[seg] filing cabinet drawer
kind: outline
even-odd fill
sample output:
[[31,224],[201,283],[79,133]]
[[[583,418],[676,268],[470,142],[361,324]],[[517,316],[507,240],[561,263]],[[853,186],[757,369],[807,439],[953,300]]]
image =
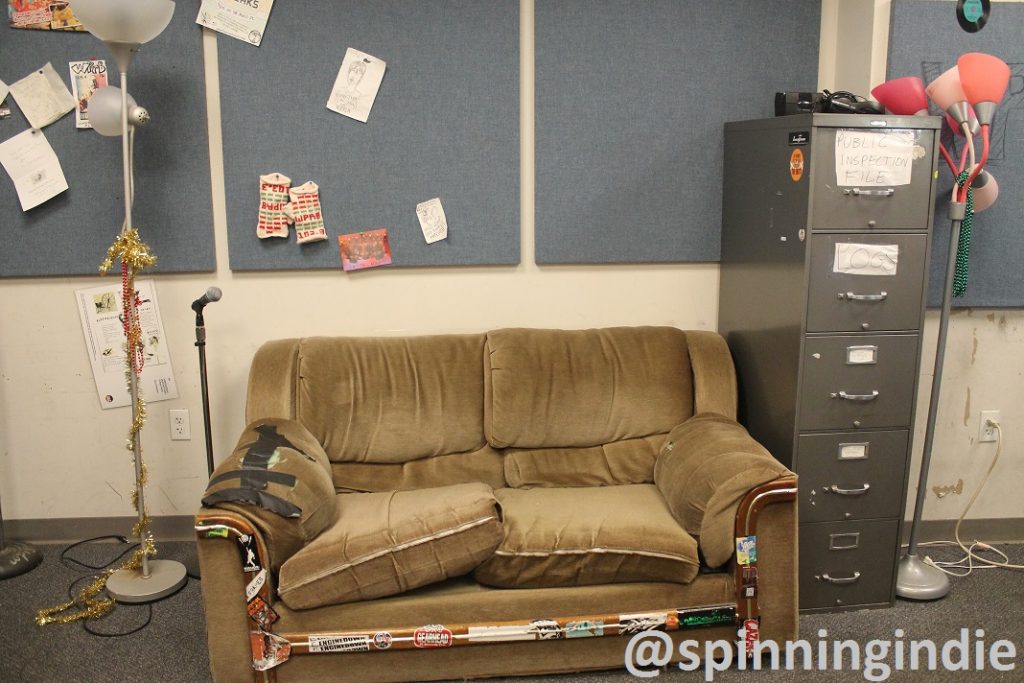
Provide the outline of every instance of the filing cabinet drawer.
[[800,506],[801,520],[807,522],[892,518],[901,516],[900,504],[905,481],[909,439],[909,430],[806,434],[798,436],[796,470],[800,478]]
[[810,253],[807,320],[807,332],[847,332],[915,330],[920,328],[927,241],[927,234],[875,235],[814,234],[810,241]]
[[917,367],[918,335],[872,335],[808,337],[804,341],[799,407],[799,431],[863,428],[904,427],[910,425]]
[[898,528],[898,519],[855,522],[804,524],[800,525],[800,605],[802,609],[826,608],[885,603],[891,601]]
[[[915,230],[926,232],[930,226],[935,131],[894,129],[854,130],[839,128],[822,128],[815,131],[812,154],[811,229],[864,230]],[[901,135],[913,135],[911,157],[892,145]],[[904,185],[898,176],[909,168],[909,182]],[[841,163],[837,166],[837,140],[839,145]],[[889,175],[894,182],[884,182]]]

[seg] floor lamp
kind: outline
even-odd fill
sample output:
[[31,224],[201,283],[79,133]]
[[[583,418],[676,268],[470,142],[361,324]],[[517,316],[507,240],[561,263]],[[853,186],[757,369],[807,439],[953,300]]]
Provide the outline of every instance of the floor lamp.
[[[900,559],[895,593],[901,598],[915,600],[935,600],[946,596],[950,588],[948,577],[944,572],[918,557],[918,537],[926,494],[940,394],[948,327],[954,288],[965,284],[957,282],[957,261],[962,232],[974,211],[990,205],[999,189],[993,178],[983,170],[989,155],[990,131],[996,107],[1003,97],[1009,82],[1010,69],[1001,59],[982,53],[969,53],[959,57],[957,65],[943,74],[921,92],[919,79],[899,79],[884,84],[871,93],[893,113],[913,114],[927,111],[928,96],[952,118],[954,131],[963,132],[964,150],[959,165],[943,145],[941,151],[956,180],[949,207],[951,231],[938,333],[934,370],[915,507],[907,553]],[[974,136],[979,132],[983,143],[981,158],[975,162]],[[971,120],[972,109],[977,121]]]
[[0,510],[0,580],[14,577],[25,573],[36,567],[42,560],[42,556],[39,550],[27,543],[16,543],[6,544],[5,540],[2,510]]
[[[145,511],[143,466],[140,436],[144,413],[139,397],[138,374],[141,370],[141,358],[131,332],[138,323],[135,302],[134,273],[125,252],[114,252],[118,246],[132,243],[146,247],[138,241],[132,224],[133,174],[132,162],[134,126],[148,121],[148,113],[136,105],[127,92],[127,71],[140,46],[159,36],[170,22],[176,4],[171,0],[70,0],[71,8],[86,29],[107,46],[116,61],[120,75],[120,89],[108,86],[97,90],[90,101],[90,119],[95,130],[103,134],[121,136],[125,219],[120,236],[108,256],[115,253],[121,258],[126,279],[124,308],[127,349],[127,375],[132,404],[132,429],[129,440],[134,459],[136,479],[135,501],[139,520],[136,526],[142,550],[140,568],[119,568],[109,576],[106,583],[107,592],[118,602],[143,603],[160,599],[178,590],[187,580],[184,564],[169,560],[151,560],[152,538],[146,528],[148,521]],[[153,258],[146,253],[150,264]]]

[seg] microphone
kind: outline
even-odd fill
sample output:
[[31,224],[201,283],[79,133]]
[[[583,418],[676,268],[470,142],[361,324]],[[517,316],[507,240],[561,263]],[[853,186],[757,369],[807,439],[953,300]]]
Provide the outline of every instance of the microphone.
[[199,314],[208,303],[219,301],[222,296],[222,292],[220,288],[216,287],[209,287],[202,296],[194,301],[191,305],[192,310]]

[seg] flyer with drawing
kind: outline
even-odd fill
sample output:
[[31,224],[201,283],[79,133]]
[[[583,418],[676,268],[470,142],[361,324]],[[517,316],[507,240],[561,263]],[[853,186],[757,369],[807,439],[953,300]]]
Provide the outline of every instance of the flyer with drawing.
[[[126,379],[126,340],[122,319],[123,315],[121,286],[119,282],[108,285],[76,290],[75,295],[101,408],[107,409],[132,405]],[[147,402],[176,399],[178,394],[156,295],[154,279],[136,280],[136,290],[140,303],[138,312],[144,349],[144,365],[138,385],[142,396]]]
[[362,122],[366,123],[386,70],[386,63],[369,54],[348,47],[327,103],[328,109]]
[[75,111],[76,128],[92,128],[88,115],[88,103],[91,96],[97,89],[108,85],[107,69],[105,60],[101,59],[86,60],[69,62],[73,95],[77,103]]
[[196,23],[228,36],[256,46],[260,45],[268,23],[274,0],[202,0]]

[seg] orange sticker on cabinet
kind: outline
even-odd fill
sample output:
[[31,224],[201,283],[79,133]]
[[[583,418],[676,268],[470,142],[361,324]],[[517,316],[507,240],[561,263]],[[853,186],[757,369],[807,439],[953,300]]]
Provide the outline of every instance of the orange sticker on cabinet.
[[789,168],[790,166],[790,174],[793,181],[798,181],[802,178],[804,170],[804,157],[801,149],[795,149],[791,152]]

